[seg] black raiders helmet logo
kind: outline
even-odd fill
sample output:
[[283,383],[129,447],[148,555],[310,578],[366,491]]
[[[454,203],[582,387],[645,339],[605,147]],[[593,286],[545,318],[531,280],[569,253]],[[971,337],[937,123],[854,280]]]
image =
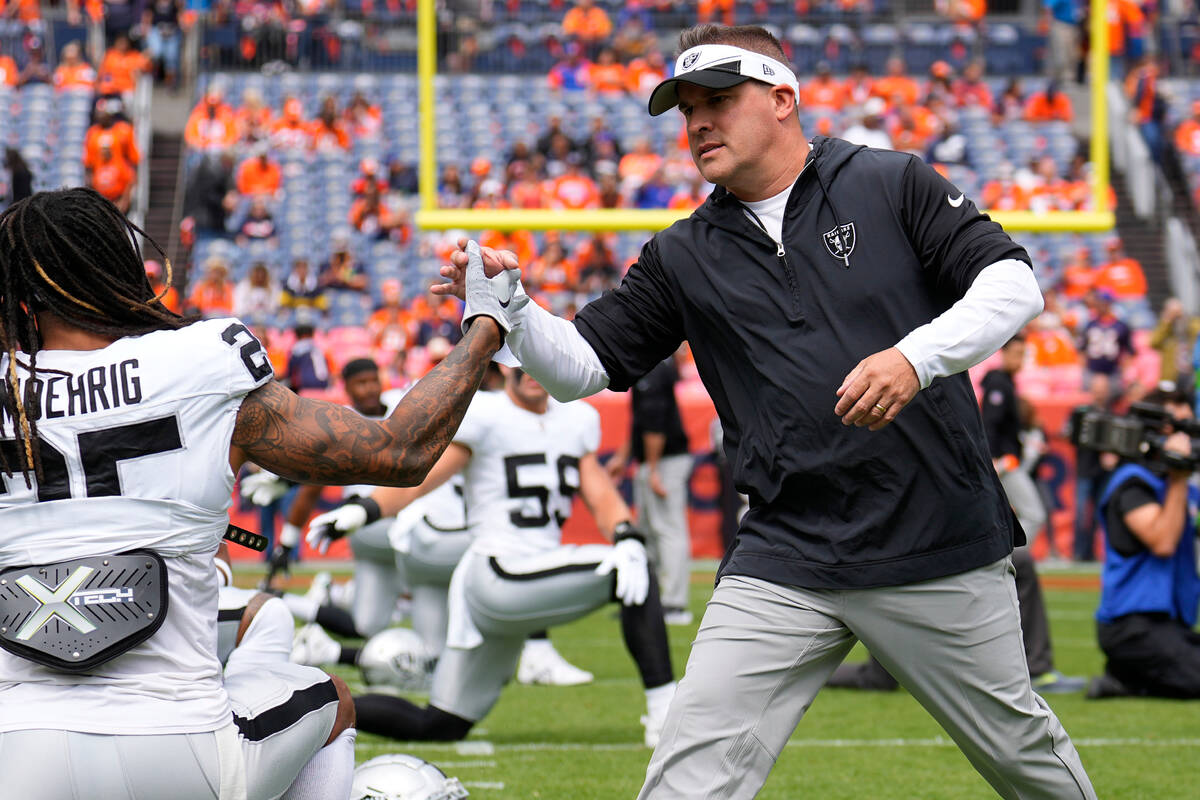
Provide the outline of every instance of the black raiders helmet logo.
[[835,258],[842,260],[847,268],[849,267],[849,257],[853,252],[856,242],[856,230],[854,221],[846,224],[839,225],[823,234],[823,238],[827,251]]
[[683,60],[682,69],[687,70],[698,60],[700,53],[698,52],[694,52],[689,55]]

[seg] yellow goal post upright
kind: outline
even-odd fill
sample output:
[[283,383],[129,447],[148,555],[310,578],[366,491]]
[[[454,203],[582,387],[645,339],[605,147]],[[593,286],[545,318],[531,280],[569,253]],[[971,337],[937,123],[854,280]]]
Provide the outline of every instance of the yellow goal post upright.
[[[459,209],[439,208],[437,187],[436,108],[434,82],[437,65],[435,0],[418,0],[418,99],[420,143],[418,228],[430,230],[462,229],[467,230],[659,231],[692,212],[667,209],[528,210],[516,209]],[[1110,231],[1115,225],[1115,215],[1108,208],[1110,173],[1106,87],[1109,74],[1108,33],[1105,0],[1091,0],[1089,61],[1091,128],[1090,152],[1093,211],[1060,211],[1040,213],[1028,211],[999,211],[991,213],[992,218],[1003,225],[1006,230],[1049,233]]]

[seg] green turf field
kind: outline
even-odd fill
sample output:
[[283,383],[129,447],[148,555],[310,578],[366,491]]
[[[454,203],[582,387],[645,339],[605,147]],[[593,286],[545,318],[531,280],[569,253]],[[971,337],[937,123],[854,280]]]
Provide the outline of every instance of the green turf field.
[[[549,798],[568,800],[635,797],[650,754],[641,744],[644,699],[611,611],[604,610],[550,633],[555,645],[569,661],[596,674],[595,683],[577,688],[508,686],[494,711],[460,744],[399,743],[360,733],[358,741],[359,761],[388,752],[409,752],[431,761],[461,779],[476,799]],[[996,797],[926,713],[903,691],[888,694],[827,690],[820,695],[797,730],[759,797],[768,800],[803,798],[963,800]],[[1160,800],[1200,797],[1200,703],[1150,700],[1086,701],[1081,694],[1047,697],[1076,743],[1101,799]],[[1095,675],[1103,668],[1091,618],[1098,598],[1095,572],[1044,572],[1058,669],[1072,675]],[[681,673],[695,628],[670,627],[674,664]],[[698,620],[711,590],[712,571],[693,573],[692,608]],[[356,691],[362,688],[358,672],[344,667],[338,671]],[[247,569],[237,583],[249,586],[258,578]],[[302,574],[295,583],[298,589],[308,583]],[[864,657],[860,648],[850,659]]]

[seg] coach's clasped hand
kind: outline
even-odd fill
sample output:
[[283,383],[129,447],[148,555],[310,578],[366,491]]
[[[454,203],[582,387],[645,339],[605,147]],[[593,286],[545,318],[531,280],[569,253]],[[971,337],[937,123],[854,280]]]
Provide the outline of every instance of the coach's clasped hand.
[[331,542],[348,534],[352,534],[364,526],[381,518],[380,505],[368,497],[354,497],[339,507],[315,517],[310,522],[306,538],[309,545],[323,554],[327,552]]
[[892,421],[916,394],[921,386],[915,369],[897,348],[893,347],[863,359],[845,378],[836,393],[839,398],[834,412],[841,417],[844,425],[867,426],[872,431],[880,430]]
[[624,606],[643,605],[649,592],[649,573],[648,558],[639,534],[635,532],[622,538],[619,534],[610,552],[594,571],[598,575],[607,575],[615,570],[616,576],[615,596]]

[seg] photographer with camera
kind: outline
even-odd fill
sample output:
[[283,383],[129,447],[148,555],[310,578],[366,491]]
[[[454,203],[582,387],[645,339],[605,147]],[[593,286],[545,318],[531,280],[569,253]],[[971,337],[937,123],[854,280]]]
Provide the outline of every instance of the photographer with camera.
[[1145,421],[1157,410],[1161,422],[1142,436],[1144,458],[1124,458],[1101,497],[1096,509],[1106,538],[1100,607],[1096,614],[1099,643],[1107,658],[1105,673],[1091,682],[1087,696],[1092,699],[1128,695],[1200,698],[1200,635],[1193,631],[1200,602],[1200,577],[1197,573],[1195,511],[1200,502],[1200,491],[1188,484],[1200,456],[1200,444],[1191,437],[1198,432],[1189,395],[1169,384],[1152,392],[1134,411]]

